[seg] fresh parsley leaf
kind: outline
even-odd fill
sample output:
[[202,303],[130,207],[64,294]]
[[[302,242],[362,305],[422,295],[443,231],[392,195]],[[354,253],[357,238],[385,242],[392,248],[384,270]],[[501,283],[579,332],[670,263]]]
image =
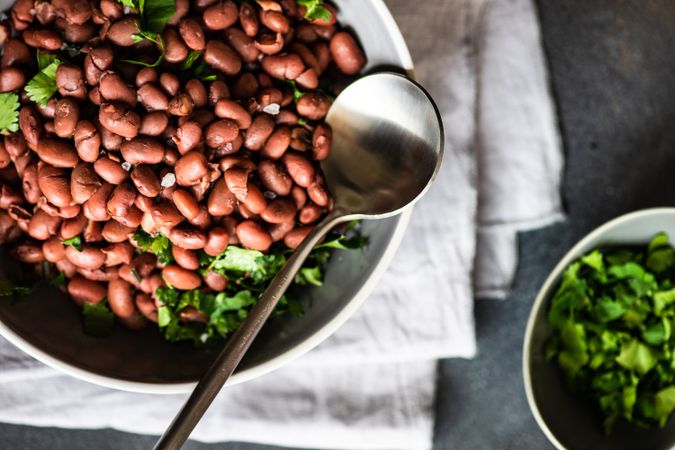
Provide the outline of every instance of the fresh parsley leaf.
[[135,0],[117,0],[118,2],[127,7],[138,11],[139,9],[138,5]]
[[83,306],[83,325],[85,333],[98,337],[104,337],[109,336],[112,332],[114,324],[114,315],[107,305],[106,301],[95,304],[85,302]]
[[292,88],[293,92],[294,101],[297,103],[305,94],[305,93],[301,91],[298,87],[296,82],[293,80],[285,80],[286,83]]
[[143,6],[141,9],[144,20],[144,30],[156,33],[161,33],[164,29],[169,19],[172,17],[176,10],[176,4],[175,0],[140,0],[143,1]]
[[135,231],[132,237],[142,252],[150,251],[157,256],[159,261],[163,264],[169,264],[174,261],[171,248],[171,244],[168,238],[160,233],[153,237],[140,228]]
[[245,249],[234,246],[228,246],[226,250],[220,255],[211,261],[207,271],[214,270],[221,272],[232,271],[253,273],[257,271],[264,270],[262,266],[264,263],[263,259],[265,255],[261,251]]
[[137,34],[133,35],[132,38],[136,43],[140,42],[145,39],[150,41],[156,44],[160,48],[160,53],[157,59],[153,63],[148,63],[144,61],[136,60],[132,60],[124,59],[120,61],[135,65],[139,65],[145,67],[157,67],[162,61],[166,53],[166,46],[162,38],[159,34],[155,32],[146,31],[142,31]]
[[24,88],[30,99],[41,106],[46,106],[47,102],[57,91],[56,80],[56,73],[61,62],[57,57],[56,59],[45,67],[27,83]]
[[181,71],[180,75],[182,79],[187,80],[196,78],[205,81],[212,81],[217,79],[217,75],[205,61],[201,57],[201,52],[192,50],[181,64]]
[[14,93],[0,93],[0,134],[6,134],[16,132],[20,129],[18,124],[19,118],[18,110],[20,106],[18,94]]
[[62,244],[66,246],[70,246],[74,248],[79,252],[83,251],[82,250],[82,241],[80,236],[76,236],[74,237],[66,240],[62,240]]
[[146,252],[151,246],[154,240],[152,236],[140,228],[134,232],[132,237],[141,251],[142,252]]
[[38,52],[37,55],[38,68],[40,71],[44,69],[51,64],[60,60],[58,58],[56,54]]
[[312,268],[306,267],[302,268],[298,273],[295,278],[295,282],[300,285],[311,285],[319,287],[323,285],[322,275],[322,271],[320,265]]
[[330,11],[323,6],[323,0],[296,0],[298,5],[306,7],[306,12],[304,17],[311,21],[322,19],[326,21],[330,21],[332,19],[332,15]]
[[183,71],[191,69],[195,62],[200,58],[201,54],[201,52],[196,50],[191,50],[185,60],[183,60],[180,66],[181,71]]

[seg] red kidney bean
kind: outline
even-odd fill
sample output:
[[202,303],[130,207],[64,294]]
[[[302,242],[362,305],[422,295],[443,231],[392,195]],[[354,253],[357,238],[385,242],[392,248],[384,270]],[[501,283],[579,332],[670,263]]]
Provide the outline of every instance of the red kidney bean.
[[239,132],[237,124],[233,121],[228,119],[223,119],[212,123],[207,128],[205,134],[205,142],[208,147],[215,148],[219,148],[234,140],[238,135]]
[[294,186],[291,190],[291,196],[295,203],[297,208],[300,209],[306,204],[307,200],[307,196],[306,191],[302,188],[298,186]]
[[176,30],[172,28],[166,28],[162,34],[165,45],[165,52],[164,59],[170,63],[179,63],[186,59],[190,50],[185,44]]
[[24,86],[26,81],[25,77],[23,73],[20,69],[11,67],[0,70],[0,92],[8,92],[16,90]]
[[130,208],[134,205],[135,199],[137,194],[134,188],[130,184],[125,182],[116,186],[108,200],[106,205],[107,211],[110,216],[122,216],[128,213]]
[[106,70],[112,65],[113,59],[113,53],[109,46],[101,45],[99,46],[93,47],[85,57],[84,62],[84,73],[87,83],[92,86],[98,85],[101,77]]
[[129,141],[125,142],[121,145],[121,153],[124,160],[133,165],[144,164],[159,164],[164,158],[164,154],[165,150],[163,145],[151,138],[143,137],[137,137]]
[[209,214],[216,217],[229,215],[233,212],[237,202],[234,196],[227,187],[227,185],[224,178],[219,178],[216,182],[210,192],[207,203],[208,210]]
[[94,170],[101,178],[109,183],[116,185],[121,183],[129,177],[129,173],[124,169],[120,163],[108,157],[104,156],[98,159],[93,165]]
[[229,233],[223,228],[217,227],[212,229],[208,232],[207,239],[206,243],[204,247],[204,252],[208,255],[213,256],[217,256],[224,252],[228,245],[229,241]]
[[224,173],[224,178],[228,188],[239,201],[244,201],[248,193],[248,171],[238,167],[234,167],[226,170]]
[[168,19],[168,24],[174,26],[178,24],[182,18],[188,14],[190,5],[190,0],[176,0],[175,5],[176,8],[174,14]]
[[28,46],[52,51],[59,50],[63,43],[63,41],[58,33],[52,30],[34,29],[27,29],[23,31],[22,36],[23,40]]
[[149,136],[160,136],[165,131],[169,124],[169,117],[164,111],[155,111],[142,116],[139,130],[139,134]]
[[198,288],[201,284],[201,277],[193,271],[188,270],[176,265],[168,265],[162,269],[162,276],[167,283],[175,288],[185,290],[190,290]]
[[287,127],[282,127],[276,129],[270,136],[266,142],[260,156],[275,160],[282,157],[290,145],[291,141],[291,132]]
[[294,202],[286,198],[276,198],[267,204],[266,208],[260,213],[260,217],[268,223],[277,224],[288,222],[293,220],[297,210]]
[[130,283],[121,279],[109,281],[107,293],[108,302],[111,309],[118,317],[127,318],[136,313],[135,304],[132,297],[133,287]]
[[199,205],[192,195],[188,192],[184,190],[180,189],[176,189],[172,194],[172,198],[176,207],[184,217],[190,221],[196,218],[200,211]]
[[230,94],[229,88],[225,82],[220,80],[215,80],[210,84],[208,97],[210,105],[216,105],[217,101],[223,98],[229,98]]
[[254,6],[250,2],[246,1],[241,4],[239,10],[239,19],[241,27],[248,36],[253,37],[257,35],[259,28],[259,22],[256,10]]
[[316,126],[312,135],[312,151],[314,159],[318,161],[325,160],[330,153],[332,145],[332,130],[329,124],[321,123]]
[[137,190],[144,196],[153,198],[158,196],[161,188],[159,179],[152,169],[146,165],[137,165],[131,173],[131,178]]
[[315,179],[307,188],[307,193],[309,197],[313,202],[322,207],[326,207],[329,205],[330,197],[328,193],[322,183]]
[[105,262],[105,266],[109,267],[116,266],[123,264],[130,264],[134,255],[134,248],[130,243],[125,241],[126,242],[114,243],[101,249],[106,258]]
[[202,139],[202,129],[196,122],[190,121],[185,121],[176,131],[176,133],[172,139],[181,154],[185,154],[199,146]]
[[252,38],[246,35],[241,29],[235,28],[228,28],[225,32],[225,37],[228,43],[240,56],[243,61],[250,63],[257,61],[261,51],[257,49]]
[[71,246],[66,246],[65,251],[67,259],[77,267],[88,269],[98,269],[105,263],[105,256],[100,249],[87,245],[83,245],[81,252]]
[[19,112],[19,127],[30,148],[35,149],[42,133],[42,126],[40,118],[36,110],[31,106],[23,106]]
[[63,98],[57,102],[54,114],[54,127],[57,135],[62,138],[69,138],[74,134],[80,115],[78,103],[70,98]]
[[55,235],[58,230],[61,223],[61,218],[51,216],[42,210],[41,209],[35,212],[28,225],[28,235],[35,239],[43,241]]
[[291,53],[283,53],[285,54],[271,55],[266,56],[262,59],[261,63],[263,70],[271,76],[278,79],[287,80],[294,80],[306,70],[305,66],[301,58],[297,54]]
[[287,247],[294,249],[298,247],[308,234],[312,231],[313,227],[311,226],[307,226],[296,228],[286,234],[284,238],[284,242]]
[[172,228],[169,232],[168,237],[173,244],[188,250],[197,250],[203,248],[206,243],[206,234],[201,230],[188,227],[179,226]]
[[258,176],[264,187],[278,195],[283,196],[289,195],[290,192],[293,185],[292,179],[273,162],[268,160],[262,160],[258,165],[257,170]]
[[354,75],[363,69],[366,63],[366,58],[356,41],[348,32],[341,31],[334,34],[330,41],[330,49],[333,59],[340,70],[347,75]]
[[101,185],[101,182],[92,165],[87,163],[79,163],[73,170],[71,174],[70,185],[70,191],[73,201],[78,204],[83,204],[98,190]]
[[324,212],[323,208],[314,204],[308,204],[303,207],[300,211],[298,217],[298,221],[304,225],[311,224],[319,220]]
[[182,186],[191,186],[197,184],[201,179],[207,175],[208,171],[208,166],[206,158],[203,153],[196,151],[190,151],[181,157],[177,162],[175,166],[176,182]]
[[161,227],[171,228],[177,225],[182,221],[183,217],[173,204],[163,201],[154,205],[151,210],[152,218],[160,228]]
[[81,276],[77,275],[68,281],[67,291],[70,296],[78,305],[82,306],[85,302],[96,304],[101,302],[107,296],[107,290],[104,284],[99,282],[89,280]]
[[164,92],[151,82],[147,82],[138,89],[138,97],[143,105],[149,112],[156,111],[163,111],[169,108],[169,100]]
[[70,181],[68,177],[68,173],[62,169],[45,164],[38,167],[38,185],[41,191],[48,201],[58,207],[65,207],[70,205],[73,201],[70,190]]
[[23,173],[22,186],[23,196],[28,203],[35,204],[38,202],[42,193],[39,187],[38,178],[38,173],[37,164],[32,164],[27,166]]
[[137,293],[134,298],[135,305],[139,312],[148,320],[155,323],[158,321],[157,314],[157,308],[153,301],[149,295],[145,293]]
[[99,92],[102,98],[107,102],[122,102],[132,107],[135,107],[137,103],[137,94],[130,86],[125,83],[121,76],[114,72],[108,71],[102,75],[99,81]]
[[221,0],[209,7],[204,12],[202,18],[205,25],[209,30],[224,30],[236,23],[239,13],[238,9],[235,3],[230,0]]
[[[103,224],[100,222],[89,220],[86,225],[82,235],[85,241],[89,243],[103,241],[102,232]],[[85,212],[85,217],[87,215]]]
[[104,128],[123,137],[130,139],[137,135],[140,125],[140,116],[127,105],[123,103],[117,102],[102,104],[99,110],[99,121]]
[[81,213],[76,216],[72,218],[63,221],[60,228],[59,235],[63,240],[67,240],[73,238],[82,234],[87,224],[87,220],[84,215]]
[[272,243],[272,239],[268,232],[261,226],[258,223],[251,220],[245,220],[236,226],[236,234],[241,244],[248,249],[263,251],[268,250]]
[[200,80],[196,79],[190,79],[185,85],[185,92],[190,96],[193,101],[194,106],[197,108],[202,108],[208,105],[208,94],[205,86]]
[[171,73],[167,72],[163,72],[159,77],[159,81],[160,85],[164,91],[166,93],[170,96],[174,96],[177,95],[180,88],[180,81],[177,76]]
[[215,272],[211,271],[204,275],[203,277],[206,284],[209,288],[216,292],[220,292],[226,289],[228,285],[228,279],[224,276]]
[[196,252],[192,250],[185,249],[176,245],[172,245],[172,254],[177,264],[184,268],[188,270],[197,270],[200,266],[199,259]]
[[213,68],[222,72],[229,76],[234,76],[240,72],[242,64],[241,58],[239,56],[231,47],[224,43],[216,40],[209,40],[206,45],[203,57],[205,62]]
[[42,251],[44,256],[47,261],[54,263],[60,261],[65,258],[65,250],[64,246],[61,241],[58,237],[52,237],[46,240],[45,240],[42,246]]
[[58,66],[56,73],[56,85],[61,96],[66,97],[73,97],[78,100],[84,100],[88,94],[84,83],[83,72],[81,68],[68,63],[63,63]]
[[140,32],[140,26],[137,19],[133,17],[127,17],[112,24],[107,32],[107,39],[116,45],[123,47],[129,47],[135,44],[134,38],[132,37]]
[[181,38],[189,48],[196,51],[200,51],[204,49],[206,43],[203,29],[197,20],[190,19],[182,19],[179,24],[178,28]]
[[273,242],[277,242],[282,240],[286,235],[289,232],[295,227],[295,221],[290,221],[285,223],[275,224],[271,224],[268,228],[269,233],[272,238]]
[[302,96],[297,103],[296,107],[298,114],[312,120],[320,120],[325,117],[332,103],[322,94],[315,92],[309,92]]
[[252,122],[251,115],[237,102],[227,99],[220,99],[215,106],[215,113],[217,117],[231,120],[235,122],[240,129],[245,129],[249,128]]
[[102,222],[109,220],[110,216],[107,211],[107,201],[115,186],[106,183],[100,187],[92,197],[84,203],[83,210],[85,217],[91,221]]
[[248,128],[244,142],[244,146],[248,149],[254,151],[258,151],[262,149],[265,143],[274,130],[275,126],[273,119],[268,114],[258,114],[253,120],[250,127]]
[[283,158],[283,163],[287,171],[295,183],[302,187],[308,187],[314,178],[315,172],[314,168],[310,162],[301,154],[294,152],[287,152]]
[[240,100],[245,100],[252,97],[257,93],[259,88],[259,84],[256,78],[253,74],[249,72],[245,72],[236,80],[232,87],[232,94],[233,98]]
[[143,67],[136,75],[135,80],[136,86],[140,88],[142,86],[147,83],[156,83],[158,80],[158,76],[157,69],[153,67]]

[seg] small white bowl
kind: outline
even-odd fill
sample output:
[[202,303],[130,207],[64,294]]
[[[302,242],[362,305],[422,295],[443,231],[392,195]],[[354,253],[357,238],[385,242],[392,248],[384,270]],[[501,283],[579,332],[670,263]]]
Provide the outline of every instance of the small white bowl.
[[648,244],[656,233],[665,232],[675,242],[675,208],[657,208],[638,211],[621,216],[597,228],[581,240],[564,256],[547,279],[536,297],[527,325],[523,350],[523,372],[525,389],[529,405],[539,426],[550,441],[559,449],[579,450],[583,449],[594,450],[658,450],[675,448],[675,420],[670,420],[665,428],[644,429],[622,422],[609,437],[603,432],[601,415],[588,399],[580,398],[570,393],[566,388],[561,372],[555,363],[545,359],[543,350],[544,344],[554,331],[546,319],[550,300],[565,269],[574,261],[588,252],[599,247]]

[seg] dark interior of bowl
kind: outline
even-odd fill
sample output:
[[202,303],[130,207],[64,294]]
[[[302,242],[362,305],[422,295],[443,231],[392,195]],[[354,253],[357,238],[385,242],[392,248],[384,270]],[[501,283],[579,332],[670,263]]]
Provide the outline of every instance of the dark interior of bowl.
[[603,418],[598,408],[591,400],[570,393],[565,384],[564,377],[554,361],[547,361],[544,356],[544,344],[553,332],[547,321],[548,302],[544,302],[537,312],[535,325],[532,336],[530,351],[530,364],[531,386],[537,408],[546,425],[559,442],[566,448],[572,450],[663,450],[675,448],[675,419],[671,417],[665,428],[643,429],[624,421],[618,421],[611,435],[605,435],[602,426]]
[[[8,296],[0,304],[0,320],[29,344],[70,365],[104,376],[136,382],[159,383],[175,383],[195,381],[204,373],[215,355],[214,350],[196,349],[190,344],[176,344],[165,341],[154,326],[138,333],[116,326],[112,335],[101,339],[83,333],[80,309],[63,293],[52,287],[40,287],[30,295],[13,301]],[[363,223],[363,232],[368,238],[368,246],[362,251],[335,251],[329,263],[323,288],[304,288],[298,292],[306,313],[299,317],[286,315],[275,318],[267,324],[240,366],[239,371],[256,366],[296,347],[324,326],[352,301],[356,293],[367,281],[389,243],[399,218]],[[4,254],[0,260],[0,268],[17,264]]]

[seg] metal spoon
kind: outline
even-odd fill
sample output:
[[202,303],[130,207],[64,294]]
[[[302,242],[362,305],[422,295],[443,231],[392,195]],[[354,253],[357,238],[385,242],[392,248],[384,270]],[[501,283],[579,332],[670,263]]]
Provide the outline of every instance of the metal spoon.
[[333,130],[333,144],[330,157],[321,164],[327,185],[334,196],[334,208],[297,248],[271,282],[238,330],[229,338],[213,364],[203,377],[181,410],[155,446],[154,450],[175,450],[181,447],[225,383],[236,368],[315,245],[337,224],[357,219],[378,219],[393,216],[410,206],[426,192],[438,171],[443,154],[443,129],[439,113],[429,94],[416,83],[400,75],[392,73],[378,73],[361,78],[346,88],[337,98],[330,110],[327,119]]

